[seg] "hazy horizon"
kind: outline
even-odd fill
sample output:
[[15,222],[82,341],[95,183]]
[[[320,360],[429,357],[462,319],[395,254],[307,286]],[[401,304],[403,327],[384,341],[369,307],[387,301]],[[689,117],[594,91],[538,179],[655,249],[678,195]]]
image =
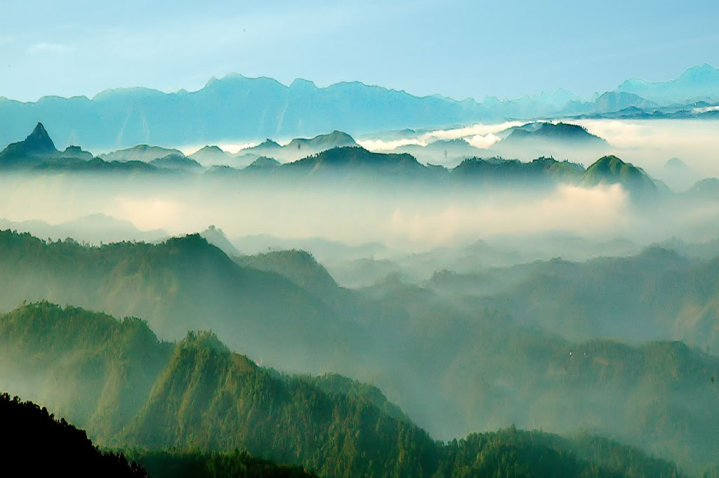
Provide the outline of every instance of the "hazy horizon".
[[[447,478],[478,476],[719,478],[719,67],[719,2],[640,1],[325,1],[129,0],[122,2],[9,0],[0,7],[0,360],[0,421],[16,439],[0,467],[33,476],[35,464],[52,465],[58,475],[148,478],[290,477]],[[83,475],[90,465],[105,469]]]
[[[5,4],[6,27],[0,39],[0,63],[5,71],[0,78],[0,96],[26,101],[49,95],[93,95],[108,88],[143,86],[168,91],[200,89],[208,79],[236,72],[251,76],[271,76],[288,85],[294,78],[306,78],[324,86],[341,81],[359,81],[407,91],[418,96],[440,94],[459,99],[472,97],[480,101],[487,96],[513,98],[565,89],[584,98],[613,88],[630,77],[656,81],[672,79],[689,67],[706,63],[719,64],[719,36],[711,26],[719,7],[713,2],[655,2],[607,3],[580,2],[526,5],[460,1],[449,5],[431,0],[409,3],[353,2],[331,5],[316,1],[299,4],[284,2],[260,6],[217,1],[199,6],[190,2],[136,2],[101,7],[85,0],[59,3],[43,0]],[[601,19],[619,33],[608,36],[590,27]],[[49,69],[57,73],[50,84],[39,72]],[[506,24],[515,25],[509,36],[503,28]],[[424,54],[396,54],[416,51]]]

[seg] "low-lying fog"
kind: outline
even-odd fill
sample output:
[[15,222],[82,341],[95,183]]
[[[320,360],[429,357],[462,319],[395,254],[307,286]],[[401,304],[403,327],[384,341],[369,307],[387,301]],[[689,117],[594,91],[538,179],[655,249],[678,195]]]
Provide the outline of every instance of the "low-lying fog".
[[[535,189],[520,183],[497,191],[469,185],[440,186],[412,180],[384,185],[347,186],[313,182],[297,183],[234,177],[222,178],[199,174],[173,175],[104,175],[52,173],[37,175],[6,175],[0,179],[0,218],[16,223],[33,219],[58,224],[99,213],[129,222],[141,231],[162,230],[171,235],[201,231],[213,223],[231,239],[261,234],[289,239],[318,238],[354,245],[377,242],[404,253],[423,251],[438,247],[470,244],[481,239],[505,244],[509,238],[525,240],[534,247],[546,242],[546,254],[563,255],[562,247],[551,238],[560,235],[605,242],[619,237],[643,245],[675,238],[687,241],[706,241],[719,237],[719,202],[679,194],[636,204],[619,185],[588,187],[564,184],[552,188]],[[688,183],[707,176],[719,176],[719,163],[714,156],[719,149],[718,121],[630,121],[584,120],[578,122],[610,143],[607,151],[644,168],[654,177],[672,183]],[[404,144],[428,144],[437,139],[467,138],[474,146],[492,143],[490,136],[512,124],[481,125],[430,132],[402,132]],[[362,145],[377,150],[399,145],[389,134],[359,140]],[[589,165],[598,157],[569,151],[563,158]],[[679,157],[686,167],[680,174],[664,165],[670,157]],[[538,157],[547,151],[535,151],[521,159]]]

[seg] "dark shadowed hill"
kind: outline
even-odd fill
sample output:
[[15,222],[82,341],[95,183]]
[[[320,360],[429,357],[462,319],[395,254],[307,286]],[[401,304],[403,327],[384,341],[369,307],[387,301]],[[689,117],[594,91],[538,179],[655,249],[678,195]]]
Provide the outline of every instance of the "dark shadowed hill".
[[69,476],[87,478],[92,478],[101,476],[110,478],[131,477],[143,478],[148,476],[144,469],[134,463],[129,464],[123,456],[110,453],[104,453],[95,448],[84,432],[67,423],[64,419],[57,419],[46,410],[33,403],[20,401],[17,397],[11,399],[8,394],[0,394],[0,421],[2,425],[2,435],[0,439],[3,460],[0,466],[0,472],[7,476]]
[[553,141],[573,144],[578,146],[583,145],[606,145],[606,141],[599,137],[590,133],[583,127],[578,125],[559,122],[555,123],[539,122],[541,123],[529,123],[522,126],[511,128],[509,135],[501,142],[504,144],[519,144],[525,142],[540,141]]
[[7,167],[27,167],[35,165],[47,158],[59,154],[52,140],[49,136],[42,123],[38,123],[32,132],[22,141],[9,144],[0,154],[0,165]]
[[415,178],[425,176],[428,170],[409,154],[388,154],[374,153],[360,147],[345,147],[328,150],[282,166],[283,173],[304,176],[325,176],[337,179],[368,179]]

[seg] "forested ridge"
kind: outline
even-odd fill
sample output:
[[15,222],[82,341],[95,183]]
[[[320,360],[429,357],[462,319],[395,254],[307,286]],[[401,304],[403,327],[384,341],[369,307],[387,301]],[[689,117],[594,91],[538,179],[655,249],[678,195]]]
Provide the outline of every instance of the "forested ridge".
[[[71,307],[63,308],[47,302],[27,304],[0,317],[0,386],[19,382],[22,395],[45,404],[60,413],[72,413],[74,422],[87,428],[100,444],[117,448],[159,450],[216,450],[231,454],[238,450],[246,450],[254,456],[300,465],[323,476],[474,476],[478,474],[493,476],[582,476],[667,476],[680,475],[675,465],[648,457],[641,451],[597,439],[562,438],[552,434],[511,429],[493,433],[474,434],[448,443],[437,442],[385,399],[378,389],[333,375],[314,377],[288,375],[259,366],[246,357],[232,352],[210,332],[192,332],[175,344],[158,340],[144,321],[130,318],[118,321],[106,315]],[[185,454],[176,458],[139,451],[147,460],[194,462],[198,460]],[[205,463],[232,459],[205,457]]]

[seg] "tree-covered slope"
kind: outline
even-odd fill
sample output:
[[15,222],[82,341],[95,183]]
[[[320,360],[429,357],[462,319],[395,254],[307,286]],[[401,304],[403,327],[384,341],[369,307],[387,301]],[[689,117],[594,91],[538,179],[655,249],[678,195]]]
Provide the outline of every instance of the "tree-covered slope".
[[13,271],[13,275],[0,275],[0,308],[10,310],[24,300],[47,300],[78,305],[122,316],[143,316],[162,337],[181,338],[189,329],[210,328],[228,339],[231,345],[247,351],[257,357],[274,357],[277,363],[313,370],[322,367],[334,346],[341,348],[350,324],[340,330],[337,317],[323,302],[281,275],[240,266],[198,235],[171,239],[160,244],[120,243],[95,247],[85,247],[71,241],[48,243],[28,235],[0,231],[0,268]]
[[225,450],[242,448],[281,462],[302,463],[323,475],[334,476],[426,476],[435,464],[435,445],[428,435],[414,425],[384,414],[368,400],[343,394],[327,394],[301,378],[277,376],[260,368],[243,356],[232,353],[210,333],[191,334],[176,346],[175,354],[153,388],[146,404],[120,438],[123,443],[151,448],[187,446]]
[[602,184],[619,184],[626,190],[634,195],[643,196],[649,195],[657,192],[657,185],[642,169],[624,161],[613,155],[602,157],[588,167],[578,184],[585,186],[594,186]]
[[255,457],[245,451],[222,452],[193,450],[133,450],[127,453],[147,470],[151,478],[314,478],[318,476],[298,465],[278,465],[268,460]]
[[107,315],[72,307],[62,308],[47,302],[24,305],[0,317],[0,379],[4,387],[13,386],[13,392],[48,406],[71,421],[92,429],[94,434],[116,433],[138,411],[172,352],[171,344],[161,343],[143,321],[131,317],[118,321]]
[[[608,340],[585,341],[590,338],[616,333],[614,339],[663,340],[673,324],[706,339],[715,325],[716,269],[715,261],[692,263],[667,252],[651,251],[634,258],[599,260],[581,264],[553,261],[494,271],[487,280],[513,275],[506,289],[478,296],[429,283],[426,288],[390,282],[369,290],[355,291],[338,288],[331,301],[323,300],[279,275],[238,266],[218,250],[197,237],[175,239],[159,245],[122,244],[93,248],[70,243],[45,243],[26,235],[2,233],[2,266],[14,273],[0,277],[0,295],[9,309],[14,301],[47,297],[138,316],[143,309],[155,315],[147,323],[162,330],[167,321],[187,330],[212,328],[232,349],[245,351],[253,360],[294,371],[334,371],[379,385],[416,422],[441,439],[512,425],[569,433],[584,428],[598,431],[692,467],[712,463],[716,453],[717,388],[711,377],[719,377],[717,358],[680,343],[661,341],[648,345],[628,345]],[[655,336],[628,335],[640,323]],[[403,418],[373,398],[370,402],[394,418]],[[87,417],[101,416],[94,401],[85,408]],[[592,296],[602,307],[582,309]],[[294,298],[302,298],[301,308],[292,310]],[[675,368],[667,366],[672,357],[681,357]],[[674,310],[681,314],[675,322],[670,319]],[[93,390],[105,387],[99,379]],[[260,300],[257,310],[248,307]]]
[[[471,435],[465,439],[444,444],[436,442],[385,399],[378,389],[337,376],[311,377],[286,375],[260,367],[243,355],[232,353],[210,332],[191,333],[175,345],[159,342],[143,323],[133,320],[117,321],[104,315],[44,303],[27,305],[0,318],[3,334],[1,387],[9,389],[24,379],[28,393],[42,392],[43,403],[61,406],[69,388],[73,390],[73,406],[85,409],[100,407],[73,369],[88,367],[89,362],[69,359],[92,352],[104,358],[105,366],[94,365],[95,373],[111,375],[127,361],[155,365],[154,382],[150,389],[138,387],[146,379],[131,372],[116,388],[145,396],[134,416],[111,417],[118,410],[106,409],[103,419],[117,424],[108,428],[93,415],[76,417],[103,444],[149,450],[130,452],[151,469],[161,463],[183,470],[199,469],[200,476],[212,476],[211,470],[238,468],[247,471],[253,462],[233,452],[238,449],[248,450],[254,455],[303,466],[325,476],[381,476],[441,477],[486,475],[496,476],[588,476],[651,476],[671,476],[678,471],[672,464],[647,457],[639,451],[594,437],[564,438],[546,433],[509,431]],[[300,469],[271,468],[272,476],[299,476]],[[55,379],[44,380],[47,367]],[[127,338],[144,335],[142,342]],[[94,375],[80,378],[92,382]],[[225,453],[214,456],[209,450]],[[38,355],[43,361],[31,362]],[[183,451],[162,452],[170,448]]]

